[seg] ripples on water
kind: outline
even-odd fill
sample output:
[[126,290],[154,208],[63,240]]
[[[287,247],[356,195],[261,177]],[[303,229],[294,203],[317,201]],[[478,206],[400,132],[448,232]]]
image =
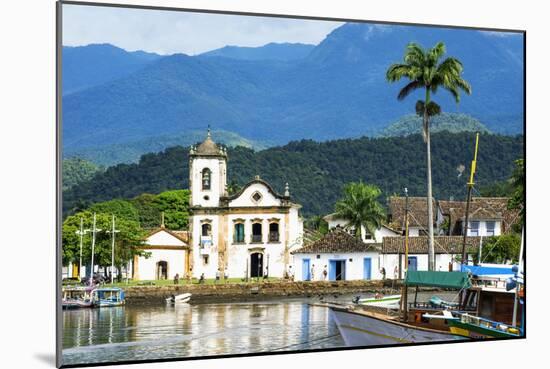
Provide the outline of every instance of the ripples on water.
[[208,304],[169,306],[131,306],[97,309],[68,310],[63,312],[63,364],[70,364],[157,359],[298,350],[339,347],[345,346],[327,308],[308,305],[307,300],[279,302]]

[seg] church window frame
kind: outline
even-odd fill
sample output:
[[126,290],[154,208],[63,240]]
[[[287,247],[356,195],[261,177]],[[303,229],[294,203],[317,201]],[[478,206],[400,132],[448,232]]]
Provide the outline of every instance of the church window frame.
[[250,198],[252,202],[256,204],[258,204],[263,199],[263,195],[258,191],[254,191]]
[[252,219],[251,222],[251,233],[250,237],[251,239],[251,243],[256,243],[254,244],[263,243],[263,220],[261,219]]
[[276,218],[271,218],[273,219],[269,219],[268,232],[268,242],[272,243],[276,243],[280,242],[280,220]]
[[236,219],[234,220],[233,231],[233,243],[236,244],[244,244],[245,242],[245,223],[244,219]]

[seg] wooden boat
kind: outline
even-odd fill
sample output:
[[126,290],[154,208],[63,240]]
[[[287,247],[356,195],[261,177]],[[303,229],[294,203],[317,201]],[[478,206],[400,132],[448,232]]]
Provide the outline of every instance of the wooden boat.
[[[377,306],[373,304],[367,304],[351,306],[330,306],[334,320],[347,346],[366,346],[434,342],[444,342],[460,340],[466,340],[470,338],[451,332],[444,319],[432,319],[430,316],[445,309],[429,303],[418,304],[416,300],[412,303],[407,303],[405,288],[404,295],[400,297],[401,304],[397,307]],[[467,273],[457,272],[431,272],[409,271],[405,280],[405,286],[424,286],[444,288],[450,288],[458,290],[470,287],[470,281]]]
[[165,300],[167,301],[166,302],[170,304],[188,303],[190,301],[192,294],[190,293],[183,293],[185,294],[173,295]]
[[62,300],[62,309],[68,309],[89,308],[93,306],[92,299],[92,293],[94,289],[93,287],[84,287],[79,286],[75,287],[67,287],[62,290],[63,295]]
[[468,340],[463,336],[454,334],[447,330],[431,328],[425,326],[406,323],[400,320],[399,316],[391,316],[383,313],[379,313],[346,307],[340,307],[332,306],[331,309],[334,320],[347,346],[370,346],[432,342],[446,342],[460,340]]
[[120,306],[125,304],[125,296],[124,292],[121,288],[113,287],[101,287],[93,290],[92,295],[92,299],[94,307],[107,307]]
[[458,317],[447,320],[451,332],[462,336],[480,339],[481,338],[501,338],[520,337],[522,332],[518,328],[509,326],[505,324],[487,319],[466,314],[459,314]]

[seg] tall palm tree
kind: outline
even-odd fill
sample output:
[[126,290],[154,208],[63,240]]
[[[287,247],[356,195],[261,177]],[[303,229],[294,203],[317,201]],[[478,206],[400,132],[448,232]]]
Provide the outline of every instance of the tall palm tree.
[[368,185],[362,182],[350,183],[344,187],[344,194],[343,198],[336,202],[335,206],[336,216],[348,221],[346,228],[354,228],[356,231],[356,236],[360,239],[362,226],[373,236],[385,217],[384,210],[377,200],[381,194],[381,190],[377,187],[373,185]]
[[418,100],[416,104],[416,113],[423,118],[422,132],[427,151],[427,194],[429,247],[428,251],[429,259],[429,270],[434,270],[435,266],[433,224],[432,188],[430,139],[429,118],[441,113],[441,107],[431,99],[431,94],[435,94],[440,87],[450,92],[458,104],[460,100],[460,90],[470,95],[471,89],[469,83],[462,78],[463,66],[457,58],[449,57],[442,61],[441,59],[445,53],[445,43],[439,42],[433,48],[425,50],[419,44],[411,43],[407,46],[403,61],[403,63],[391,64],[386,73],[386,77],[389,82],[395,82],[404,77],[410,81],[400,91],[397,98],[403,100],[414,91],[425,89],[425,100]]

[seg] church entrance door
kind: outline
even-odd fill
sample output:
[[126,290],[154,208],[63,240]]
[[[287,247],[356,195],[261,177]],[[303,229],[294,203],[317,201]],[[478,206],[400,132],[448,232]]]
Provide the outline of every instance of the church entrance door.
[[252,253],[250,257],[250,264],[251,268],[250,273],[251,278],[258,277],[262,277],[263,269],[263,255],[260,253]]
[[163,280],[167,279],[168,275],[168,265],[166,261],[159,261],[157,264],[157,279],[159,280]]

